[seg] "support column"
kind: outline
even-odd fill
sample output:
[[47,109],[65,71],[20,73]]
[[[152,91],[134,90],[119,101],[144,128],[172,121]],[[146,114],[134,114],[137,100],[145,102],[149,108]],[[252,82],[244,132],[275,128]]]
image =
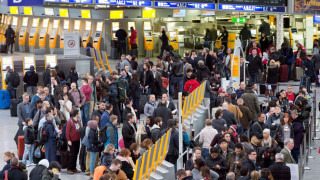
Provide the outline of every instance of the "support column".
[[283,42],[284,37],[284,33],[283,29],[284,27],[283,22],[284,24],[283,15],[284,14],[277,14],[277,32],[276,47],[277,49],[281,49],[281,45]]
[[309,50],[313,48],[313,37],[314,33],[313,28],[313,15],[307,15],[306,18],[305,25],[306,29],[305,36],[306,40],[305,38],[305,49],[308,49]]

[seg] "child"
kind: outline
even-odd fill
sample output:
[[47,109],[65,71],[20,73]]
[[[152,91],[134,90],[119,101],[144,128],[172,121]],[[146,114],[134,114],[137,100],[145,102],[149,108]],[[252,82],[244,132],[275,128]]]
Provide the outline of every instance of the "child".
[[24,131],[24,136],[25,148],[23,156],[23,158],[22,162],[28,167],[29,167],[29,164],[26,163],[26,161],[28,153],[29,153],[29,162],[31,166],[35,166],[36,164],[33,163],[33,157],[34,147],[35,139],[35,135],[33,127],[33,123],[31,118],[27,118],[25,121],[26,124],[23,129]]

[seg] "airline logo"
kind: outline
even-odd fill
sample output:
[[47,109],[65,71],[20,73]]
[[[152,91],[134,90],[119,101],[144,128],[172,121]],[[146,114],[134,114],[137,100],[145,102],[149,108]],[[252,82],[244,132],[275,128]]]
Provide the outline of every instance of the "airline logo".
[[1,0],[1,4],[3,1],[7,1],[8,6],[42,6],[43,4],[43,0]]

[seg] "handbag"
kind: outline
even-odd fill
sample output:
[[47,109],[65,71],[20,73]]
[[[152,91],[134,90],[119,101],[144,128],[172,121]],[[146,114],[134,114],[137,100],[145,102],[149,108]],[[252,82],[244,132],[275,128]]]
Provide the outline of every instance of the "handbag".
[[81,144],[87,147],[87,149],[91,149],[92,146],[87,136],[84,136],[84,137],[81,142]]
[[263,140],[258,139],[256,136],[252,136],[251,141],[250,140],[251,144],[252,144],[256,146],[258,146],[261,142]]
[[34,157],[39,158],[41,158],[41,148],[40,147],[42,146],[38,146],[34,151]]
[[57,150],[62,151],[66,151],[68,148],[67,141],[64,139],[59,137],[57,140],[57,145],[56,146]]

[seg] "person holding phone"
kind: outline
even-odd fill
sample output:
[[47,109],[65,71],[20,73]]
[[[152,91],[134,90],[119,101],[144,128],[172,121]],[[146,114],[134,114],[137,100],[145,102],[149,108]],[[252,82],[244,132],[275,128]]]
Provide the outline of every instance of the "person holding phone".
[[49,168],[44,170],[42,173],[42,179],[49,180],[57,180],[61,179],[59,177],[61,169],[61,168],[60,164],[56,161],[52,161],[49,165]]

